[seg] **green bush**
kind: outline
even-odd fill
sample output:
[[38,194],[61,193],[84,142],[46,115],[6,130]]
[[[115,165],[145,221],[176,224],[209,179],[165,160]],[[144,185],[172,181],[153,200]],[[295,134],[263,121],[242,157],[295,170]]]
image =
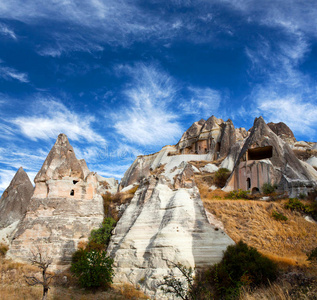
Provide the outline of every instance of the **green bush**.
[[108,288],[112,280],[114,273],[112,265],[114,261],[109,257],[107,257],[105,251],[89,250],[91,251],[80,249],[73,254],[71,266],[71,271],[79,281],[80,286],[84,288],[91,289],[95,289],[101,287]]
[[251,191],[245,191],[241,189],[237,190],[234,190],[228,193],[227,197],[230,199],[248,199],[250,192]]
[[96,249],[106,249],[109,243],[111,235],[111,231],[112,231],[116,223],[116,222],[113,218],[109,217],[105,218],[102,224],[101,228],[92,230],[89,238],[89,242],[88,247]]
[[287,217],[282,214],[277,212],[273,210],[272,215],[272,216],[275,220],[282,221],[287,221],[288,219]]
[[317,219],[317,202],[315,201],[311,202],[311,203],[306,205],[296,198],[290,198],[287,203],[285,203],[284,207],[293,211],[295,210],[296,211],[302,212],[308,214],[314,218],[316,221]]
[[217,187],[219,188],[223,188],[225,185],[231,173],[227,168],[219,168],[217,172],[215,174],[214,182]]
[[276,185],[272,185],[271,183],[264,183],[262,186],[262,190],[263,194],[267,195],[271,194],[275,191],[277,187]]
[[308,255],[308,260],[310,261],[317,260],[317,247],[313,249]]
[[301,201],[296,198],[290,198],[286,204],[283,206],[287,209],[291,209],[289,210],[295,211],[293,210],[305,212],[305,206]]
[[254,287],[267,284],[274,281],[277,277],[278,273],[277,265],[269,259],[260,254],[256,249],[240,241],[235,245],[228,247],[221,262],[213,266],[206,270],[198,272],[195,278],[194,293],[200,295],[197,299],[238,299],[240,293],[241,287],[247,285],[251,287]]

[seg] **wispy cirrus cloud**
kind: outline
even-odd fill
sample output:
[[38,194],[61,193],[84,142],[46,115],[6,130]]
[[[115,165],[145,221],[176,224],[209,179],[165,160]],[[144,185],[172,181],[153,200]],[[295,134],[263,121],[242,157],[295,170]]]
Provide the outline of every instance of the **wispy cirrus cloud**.
[[0,23],[0,35],[8,36],[15,40],[17,40],[17,37],[13,29],[12,29],[8,26],[6,24]]
[[15,69],[4,65],[3,61],[0,60],[0,77],[6,80],[16,80],[23,83],[28,83],[29,81],[29,79],[27,73],[21,72]]
[[309,139],[316,131],[317,120],[316,116],[317,108],[317,91],[315,87],[317,83],[315,79],[303,73],[300,69],[300,65],[304,59],[309,50],[309,44],[301,34],[297,34],[280,41],[270,41],[263,38],[259,41],[254,49],[246,49],[246,53],[252,64],[250,76],[258,75],[262,76],[262,82],[255,85],[252,90],[251,95],[247,98],[250,100],[249,105],[250,109],[247,113],[251,111],[256,115],[263,115],[267,121],[277,122],[282,121],[289,125],[296,135]]
[[267,1],[260,6],[258,0],[219,0],[220,3],[224,3],[233,8],[241,12],[248,17],[249,22],[253,22],[265,25],[271,27],[278,27],[290,33],[303,32],[316,37],[317,33],[317,8],[315,0],[309,0],[305,1],[297,0],[283,0]]
[[[180,38],[197,43],[211,42],[217,32],[231,32],[235,28],[227,28],[230,26],[222,24],[220,20],[214,20],[213,10],[213,4],[202,1],[181,1],[161,2],[159,10],[156,0],[149,0],[146,6],[137,1],[119,0],[95,1],[85,0],[62,0],[53,2],[37,0],[31,1],[13,0],[0,3],[0,18],[3,17],[14,20],[18,20],[31,26],[36,26],[45,22],[55,25],[48,28],[44,26],[39,29],[43,32],[49,31],[47,44],[38,46],[37,51],[40,55],[58,57],[65,52],[74,51],[94,52],[102,50],[104,45],[129,47],[135,42],[148,42],[155,44],[159,41],[167,45],[173,42],[173,38]],[[187,12],[182,12],[185,7]]]
[[312,135],[313,137],[316,133],[317,123],[317,103],[308,102],[293,95],[289,95],[282,98],[277,97],[264,99],[259,101],[258,111],[265,117],[267,121],[276,122],[283,121],[293,130],[295,134],[300,134],[304,136],[309,140]]
[[220,91],[215,90],[208,87],[204,88],[194,87],[192,86],[188,88],[189,94],[187,97],[191,99],[186,101],[185,101],[180,104],[181,109],[187,114],[196,115],[199,117],[209,118],[213,114],[217,114],[220,103],[222,99]]
[[171,76],[154,64],[146,65],[139,63],[132,66],[119,66],[116,71],[125,72],[131,79],[131,84],[127,86],[123,93],[128,102],[127,107],[116,113],[114,127],[118,133],[122,135],[127,141],[142,145],[157,145],[172,142],[180,136],[183,131],[177,121],[178,116],[167,107],[172,101],[176,95],[176,87]]
[[17,117],[9,121],[18,128],[23,135],[34,141],[39,140],[43,140],[56,139],[59,133],[65,133],[70,138],[75,141],[85,140],[92,143],[98,143],[102,145],[106,145],[105,139],[93,129],[93,124],[95,121],[95,117],[88,115],[84,115],[76,113],[67,108],[64,104],[57,99],[53,98],[39,98],[33,104],[34,110],[32,115],[27,117],[23,116]]

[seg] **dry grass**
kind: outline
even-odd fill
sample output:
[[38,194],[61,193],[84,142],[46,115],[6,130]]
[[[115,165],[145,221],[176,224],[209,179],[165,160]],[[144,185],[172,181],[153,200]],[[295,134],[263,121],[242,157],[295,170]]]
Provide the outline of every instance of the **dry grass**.
[[[264,254],[283,265],[288,264],[302,265],[307,264],[306,260],[307,258],[306,254],[317,246],[317,224],[311,223],[305,220],[300,213],[294,212],[284,209],[283,203],[256,201],[232,200],[213,200],[203,199],[204,205],[206,209],[215,215],[222,221],[229,236],[236,242],[242,240],[249,245],[254,247]],[[271,217],[273,210],[283,214],[288,218],[288,221],[278,221]]]
[[214,174],[195,174],[195,182],[200,192],[201,199],[204,201],[204,200],[213,199],[225,199],[227,195],[227,193],[219,189],[213,191],[209,189],[210,186],[214,184]]
[[[14,262],[10,260],[5,260],[4,258],[0,258],[0,300],[23,299],[27,300],[42,299],[42,286],[28,286],[25,281],[24,275],[34,275],[41,279],[41,275],[38,268],[31,265]],[[67,271],[56,277],[56,280],[51,284],[48,296],[48,300],[88,300],[115,299],[119,300],[130,299],[149,299],[140,291],[135,289],[131,286],[128,285],[115,287],[107,291],[102,291],[92,292],[81,289],[74,285],[71,274]],[[62,284],[61,278],[66,275],[68,279],[67,284]]]
[[117,209],[117,207],[123,204],[128,204],[132,199],[135,193],[139,186],[137,184],[136,186],[127,191],[123,192],[119,192],[113,195],[111,193],[107,193],[103,195],[102,194],[104,207],[105,215],[107,217],[111,217],[117,221],[119,220],[121,216]]
[[251,291],[247,288],[242,288],[242,292],[239,300],[290,300],[292,299],[289,295],[286,287],[285,287],[280,284],[270,284],[270,286],[268,287],[256,289],[255,291]]
[[136,290],[132,285],[126,284],[124,284],[115,288],[116,289],[127,299],[149,299],[149,297],[145,295],[142,291],[138,290]]

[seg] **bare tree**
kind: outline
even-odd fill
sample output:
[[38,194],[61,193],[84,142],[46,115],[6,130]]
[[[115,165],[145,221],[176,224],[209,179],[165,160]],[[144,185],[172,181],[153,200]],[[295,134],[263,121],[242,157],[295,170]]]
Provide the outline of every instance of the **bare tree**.
[[50,274],[47,274],[47,270],[52,262],[52,259],[49,258],[45,255],[44,255],[42,250],[38,247],[36,252],[35,252],[31,250],[32,256],[29,260],[30,260],[31,264],[36,266],[41,269],[42,275],[42,280],[41,280],[34,276],[24,276],[26,281],[28,285],[32,286],[37,285],[42,285],[43,287],[43,296],[42,300],[46,300],[48,295],[49,285],[54,275]]

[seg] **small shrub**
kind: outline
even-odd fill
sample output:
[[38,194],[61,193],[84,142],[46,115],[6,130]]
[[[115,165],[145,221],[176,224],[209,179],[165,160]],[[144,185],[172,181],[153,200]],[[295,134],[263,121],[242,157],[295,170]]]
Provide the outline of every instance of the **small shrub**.
[[111,235],[111,231],[112,231],[116,223],[116,222],[113,218],[109,217],[104,219],[103,223],[101,228],[92,230],[89,238],[89,242],[88,247],[98,249],[106,249],[109,243]]
[[262,190],[263,194],[267,195],[271,194],[275,191],[277,187],[276,185],[272,185],[271,183],[264,183],[262,186]]
[[73,254],[71,266],[71,271],[79,281],[80,286],[84,288],[91,289],[100,288],[98,287],[108,288],[112,280],[114,273],[112,265],[113,261],[110,257],[106,256],[106,251],[89,250],[91,251],[80,249]]
[[194,293],[199,294],[202,298],[197,299],[238,299],[239,297],[242,286],[247,286],[254,287],[268,284],[276,279],[278,272],[277,265],[269,259],[261,254],[254,248],[241,241],[234,245],[228,247],[221,262],[205,270],[198,272],[195,278]]
[[5,256],[7,251],[9,250],[7,249],[9,249],[7,245],[0,243],[0,256]]
[[286,216],[281,213],[279,213],[274,210],[273,209],[272,216],[275,220],[282,221],[287,221],[288,219]]
[[219,188],[223,188],[225,185],[229,177],[231,172],[226,168],[219,168],[217,172],[215,172],[215,176],[214,179],[215,185]]
[[302,200],[306,198],[308,196],[304,193],[300,193],[298,197],[300,198],[298,199],[302,199]]
[[183,278],[179,278],[175,277],[174,272],[171,270],[167,276],[164,276],[164,279],[162,283],[161,281],[160,287],[161,285],[161,290],[166,294],[172,294],[179,298],[186,300],[189,299],[195,299],[192,294],[193,290],[193,285],[194,281],[193,272],[194,271],[191,267],[187,268],[187,267],[179,263],[177,264],[172,263],[176,269],[177,268],[181,273]]
[[234,190],[228,193],[228,194],[227,198],[232,199],[248,199],[250,194],[250,191],[245,191],[241,189],[237,190]]
[[308,255],[308,260],[310,261],[317,260],[317,247],[313,249]]
[[290,198],[286,204],[283,206],[287,209],[291,209],[289,210],[295,211],[293,210],[305,212],[305,205],[300,201],[296,198]]

